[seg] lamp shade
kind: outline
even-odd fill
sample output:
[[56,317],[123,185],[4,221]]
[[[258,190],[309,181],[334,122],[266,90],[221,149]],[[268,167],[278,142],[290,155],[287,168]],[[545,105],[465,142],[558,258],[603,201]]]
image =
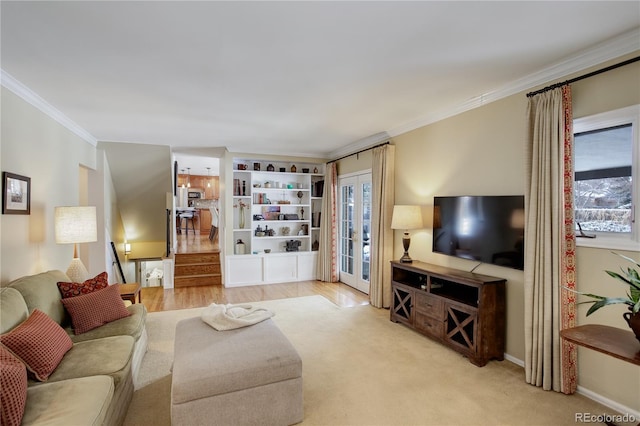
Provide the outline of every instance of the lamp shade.
[[84,243],[97,241],[97,231],[96,206],[65,206],[65,207],[55,207],[54,223],[55,229],[55,241],[60,244],[71,243]]
[[423,227],[423,220],[421,207],[417,205],[395,205],[393,211],[391,227],[393,229],[401,229],[405,230],[414,229],[418,229]]

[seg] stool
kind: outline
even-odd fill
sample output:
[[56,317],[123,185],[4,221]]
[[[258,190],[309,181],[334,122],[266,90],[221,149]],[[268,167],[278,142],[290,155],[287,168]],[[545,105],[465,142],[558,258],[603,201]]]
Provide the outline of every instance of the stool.
[[185,226],[184,228],[188,236],[188,227],[189,221],[191,221],[192,229],[195,235],[195,233],[194,217],[193,213],[182,213],[179,215],[180,221],[180,226],[182,229],[182,221],[184,218],[185,222]]
[[222,424],[245,425],[290,425],[303,421],[303,400],[302,361],[294,347],[271,319],[250,326],[224,331],[217,331],[206,323],[199,316],[177,322],[174,346],[174,358],[171,391],[171,422],[173,426]]

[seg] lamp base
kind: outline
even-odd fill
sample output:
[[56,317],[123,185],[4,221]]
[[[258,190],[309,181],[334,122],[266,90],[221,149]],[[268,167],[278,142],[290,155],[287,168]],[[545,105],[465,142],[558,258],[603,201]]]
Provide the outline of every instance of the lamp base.
[[412,263],[412,259],[410,257],[408,252],[410,244],[410,239],[407,232],[404,233],[403,242],[404,253],[400,260],[398,260],[402,263]]

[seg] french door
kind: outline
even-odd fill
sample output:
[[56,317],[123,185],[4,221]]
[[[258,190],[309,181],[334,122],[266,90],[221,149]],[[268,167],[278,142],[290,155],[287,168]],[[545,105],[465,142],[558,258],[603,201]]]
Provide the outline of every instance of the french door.
[[363,174],[353,175],[339,178],[339,247],[340,281],[369,295],[370,280],[371,212],[371,172]]

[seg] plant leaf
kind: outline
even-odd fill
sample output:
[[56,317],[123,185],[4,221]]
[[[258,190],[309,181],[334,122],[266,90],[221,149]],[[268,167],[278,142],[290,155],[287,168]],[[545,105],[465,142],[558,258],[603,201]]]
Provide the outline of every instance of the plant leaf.
[[629,299],[621,298],[605,298],[597,301],[593,301],[593,304],[586,314],[587,317],[592,314],[599,309],[605,306],[615,304],[628,304],[634,306]]

